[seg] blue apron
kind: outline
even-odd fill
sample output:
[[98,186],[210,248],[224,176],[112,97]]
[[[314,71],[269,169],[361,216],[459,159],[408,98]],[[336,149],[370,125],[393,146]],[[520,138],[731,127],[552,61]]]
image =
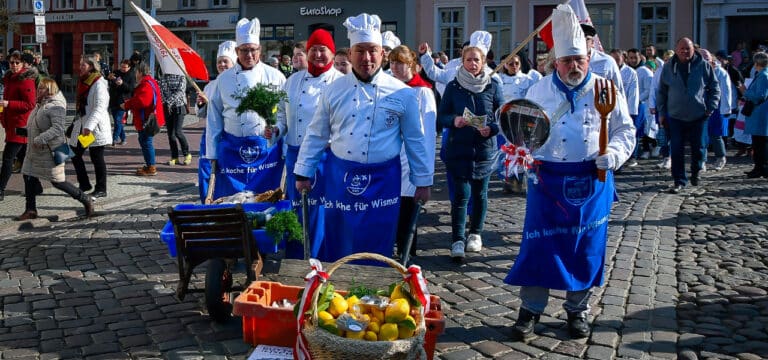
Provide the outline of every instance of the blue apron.
[[608,170],[606,182],[597,180],[595,162],[578,163],[563,163],[541,162],[535,170],[540,181],[536,184],[529,178],[526,213],[523,234],[523,239],[518,256],[504,281],[509,285],[536,286],[560,290],[577,291],[602,285],[607,236],[607,227],[612,203],[616,198],[612,172]]
[[647,120],[646,117],[647,105],[641,101],[638,105],[638,115],[631,116],[633,120],[634,124],[636,128],[636,135],[639,139],[647,135],[645,129],[645,124]]
[[712,137],[721,136],[726,136],[728,133],[728,120],[720,113],[719,109],[715,109],[708,120],[708,130],[707,135]]
[[[324,167],[326,156],[326,152],[324,152],[318,164],[315,176],[311,178],[312,188],[308,195],[309,209],[308,234],[311,246],[310,252],[311,258],[317,258],[320,246],[322,245],[325,232],[325,224],[324,207],[321,198],[325,191]],[[293,172],[299,151],[300,147],[296,146],[287,145],[287,150],[285,158],[286,170],[286,194],[298,216],[302,223],[301,194],[295,187],[295,176]],[[289,246],[286,253],[286,257],[299,259],[303,258],[303,245],[298,250]]]
[[201,203],[205,203],[205,199],[207,195],[208,186],[210,177],[211,169],[211,165],[209,160],[205,158],[205,154],[206,144],[205,140],[206,138],[206,129],[203,129],[202,136],[201,136],[199,152],[198,175],[198,186]]
[[282,139],[268,148],[266,139],[260,136],[237,137],[223,132],[217,150],[217,172],[214,195],[214,199],[225,196],[229,196],[245,190],[249,190],[257,194],[280,187],[284,161],[282,157]]
[[[390,258],[393,253],[399,214],[401,169],[399,156],[383,162],[374,164],[364,164],[338,158],[332,152],[328,152],[326,167],[325,212],[326,237],[317,256],[322,261],[331,262],[350,254],[362,252],[374,252]],[[378,266],[382,263],[372,263]]]

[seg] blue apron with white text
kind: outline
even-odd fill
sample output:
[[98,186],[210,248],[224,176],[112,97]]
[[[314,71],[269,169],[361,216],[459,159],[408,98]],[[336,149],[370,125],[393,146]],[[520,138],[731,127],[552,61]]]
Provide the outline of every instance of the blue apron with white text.
[[401,169],[399,156],[383,162],[374,164],[364,164],[338,158],[332,152],[328,152],[325,175],[326,179],[325,198],[325,240],[320,249],[318,257],[321,261],[332,262],[350,254],[362,252],[374,252],[390,258],[393,253],[399,214]]
[[[321,199],[325,192],[325,186],[324,167],[328,150],[323,152],[321,159],[318,163],[314,178],[310,178],[312,188],[308,195],[309,210],[308,233],[311,246],[310,255],[313,259],[317,257],[320,246],[322,245],[325,232],[325,225],[324,206]],[[287,150],[285,158],[286,170],[286,194],[299,218],[302,223],[301,194],[295,187],[295,176],[293,172],[299,151],[300,147],[296,146],[287,145]],[[303,246],[297,242],[289,242],[287,248],[286,257],[299,259],[303,258]],[[301,245],[299,247],[291,246],[292,243]]]
[[602,183],[597,179],[595,161],[576,163],[564,163],[542,162],[533,168],[538,177],[538,185],[529,178],[523,239],[518,256],[504,281],[509,285],[536,286],[560,290],[577,291],[602,285],[607,236],[607,228],[612,202],[616,199],[612,171],[608,171],[606,181]]
[[282,139],[268,148],[266,139],[260,136],[254,136],[238,137],[222,132],[217,151],[216,181],[214,195],[214,199],[225,196],[229,196],[248,189],[256,194],[280,187],[284,161],[282,157]]
[[206,129],[203,129],[202,136],[201,136],[199,152],[198,165],[198,186],[201,203],[205,204],[205,199],[207,195],[208,186],[211,172],[211,167],[210,160],[205,158],[206,140]]

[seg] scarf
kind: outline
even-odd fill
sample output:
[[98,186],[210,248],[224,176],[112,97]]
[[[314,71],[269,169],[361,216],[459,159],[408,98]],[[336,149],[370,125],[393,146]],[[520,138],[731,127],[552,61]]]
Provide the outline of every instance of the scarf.
[[571,106],[571,113],[575,113],[575,97],[578,92],[590,81],[591,77],[591,71],[587,71],[587,74],[582,82],[578,85],[571,89],[564,83],[562,81],[557,73],[552,78],[554,83],[559,90],[564,93]]
[[415,73],[412,78],[413,79],[409,80],[406,84],[410,87],[425,87],[431,89],[432,85],[426,81],[417,73]]
[[85,115],[85,109],[87,102],[87,97],[91,86],[102,76],[97,72],[92,72],[87,75],[83,76],[79,78],[77,89],[76,106],[77,114],[81,117]]
[[460,66],[457,74],[456,79],[461,86],[469,91],[473,93],[478,93],[482,92],[491,80],[490,76],[484,71],[476,77],[474,76],[462,66]]

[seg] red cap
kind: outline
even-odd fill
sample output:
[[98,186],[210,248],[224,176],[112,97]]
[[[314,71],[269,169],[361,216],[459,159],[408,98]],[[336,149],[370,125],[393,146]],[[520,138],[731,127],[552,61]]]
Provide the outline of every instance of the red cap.
[[327,31],[323,29],[317,29],[312,33],[307,42],[306,52],[314,45],[323,45],[327,47],[332,53],[336,53],[335,44],[332,35]]

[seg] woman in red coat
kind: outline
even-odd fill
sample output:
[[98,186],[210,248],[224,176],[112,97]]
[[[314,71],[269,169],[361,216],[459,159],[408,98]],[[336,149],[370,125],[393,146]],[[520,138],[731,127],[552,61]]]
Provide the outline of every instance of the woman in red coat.
[[153,142],[153,134],[143,131],[143,126],[150,114],[154,113],[157,119],[158,125],[160,127],[164,126],[165,122],[162,97],[161,98],[160,88],[156,80],[151,77],[149,67],[146,63],[140,63],[136,68],[137,86],[134,90],[133,96],[120,106],[121,108],[132,111],[133,115],[135,129],[137,130],[139,137],[139,142],[146,165],[138,169],[136,174],[140,176],[153,176],[157,174],[157,170],[155,164],[155,152]]
[[6,135],[6,142],[3,152],[0,168],[0,201],[4,199],[4,191],[11,176],[14,159],[18,158],[23,163],[27,140],[26,136],[18,135],[17,128],[26,130],[27,120],[36,103],[36,91],[35,76],[30,76],[22,62],[20,53],[13,53],[9,59],[10,68],[3,78],[5,86],[3,96],[0,101],[3,111],[0,115],[0,119]]

